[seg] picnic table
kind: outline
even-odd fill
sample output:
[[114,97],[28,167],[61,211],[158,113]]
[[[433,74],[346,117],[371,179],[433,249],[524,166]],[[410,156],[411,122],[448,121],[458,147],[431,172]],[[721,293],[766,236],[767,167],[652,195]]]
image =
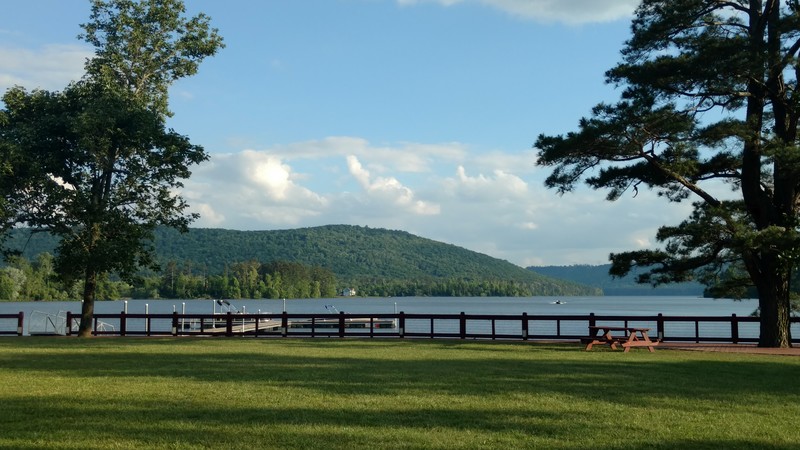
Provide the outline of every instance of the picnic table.
[[648,335],[649,328],[628,327],[599,325],[595,326],[589,326],[589,337],[583,341],[587,344],[585,350],[590,350],[596,344],[608,344],[612,349],[616,350],[618,345],[622,346],[625,352],[629,351],[631,347],[647,347],[650,352],[654,352],[653,346],[658,345],[659,341],[652,341]]

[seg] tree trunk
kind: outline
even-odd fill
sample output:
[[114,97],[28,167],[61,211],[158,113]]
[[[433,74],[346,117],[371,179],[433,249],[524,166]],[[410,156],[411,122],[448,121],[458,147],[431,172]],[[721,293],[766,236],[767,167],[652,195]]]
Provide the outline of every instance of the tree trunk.
[[92,336],[94,308],[94,303],[97,284],[97,272],[90,267],[87,268],[84,283],[84,289],[82,306],[81,319],[78,334],[79,337],[90,337]]
[[770,347],[785,348],[792,347],[790,324],[791,311],[789,271],[782,270],[774,264],[762,264],[760,274],[755,280],[759,295],[760,327],[759,347]]

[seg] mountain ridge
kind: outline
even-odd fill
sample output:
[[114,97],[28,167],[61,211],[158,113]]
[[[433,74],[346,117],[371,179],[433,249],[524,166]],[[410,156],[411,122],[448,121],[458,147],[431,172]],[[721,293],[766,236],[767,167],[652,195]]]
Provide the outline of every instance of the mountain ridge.
[[578,265],[565,266],[531,266],[527,269],[546,276],[562,280],[569,280],[577,283],[602,289],[604,295],[640,295],[649,296],[656,295],[703,296],[705,286],[700,283],[694,282],[679,283],[654,287],[649,285],[636,283],[635,278],[643,269],[634,270],[631,274],[621,278],[615,278],[608,274],[611,264],[597,265]]
[[[322,226],[280,230],[254,231],[229,230],[217,228],[190,228],[185,235],[167,227],[156,230],[154,244],[157,259],[163,266],[170,261],[188,262],[196,269],[210,274],[224,272],[230,264],[251,260],[263,262],[286,261],[325,268],[333,272],[341,285],[377,285],[399,280],[409,283],[432,283],[444,281],[469,281],[519,283],[535,295],[601,295],[600,290],[568,281],[558,280],[534,272],[500,259],[453,245],[414,235],[405,231],[350,225],[326,225]],[[23,255],[30,259],[37,254],[45,251],[52,252],[56,244],[54,238],[17,229],[12,233],[7,243],[9,247],[23,250]]]

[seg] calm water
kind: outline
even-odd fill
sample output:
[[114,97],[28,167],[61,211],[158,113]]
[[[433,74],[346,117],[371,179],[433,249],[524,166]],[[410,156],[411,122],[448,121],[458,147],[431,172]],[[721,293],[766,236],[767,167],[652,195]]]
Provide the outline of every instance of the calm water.
[[[290,313],[326,313],[338,311],[356,313],[390,313],[394,312],[456,314],[462,312],[469,314],[519,314],[526,312],[530,315],[582,315],[593,313],[600,315],[636,315],[651,316],[661,313],[670,316],[692,315],[703,316],[728,316],[735,313],[740,316],[750,315],[757,308],[757,300],[734,301],[727,299],[716,300],[693,297],[663,296],[649,297],[618,296],[600,297],[535,297],[519,298],[497,297],[439,297],[345,298],[306,300],[231,300],[232,312],[263,313],[278,313],[284,310]],[[216,312],[226,312],[213,300],[129,300],[125,301],[104,301],[95,303],[95,312],[116,314],[126,309],[128,313],[167,313],[178,312],[210,314]],[[80,313],[80,302],[0,302],[0,314],[24,312],[25,316],[24,333],[28,333],[30,328],[41,329],[43,313],[52,314],[68,311]],[[4,329],[16,329],[16,321],[4,320],[0,325]],[[31,327],[32,319],[36,323]]]

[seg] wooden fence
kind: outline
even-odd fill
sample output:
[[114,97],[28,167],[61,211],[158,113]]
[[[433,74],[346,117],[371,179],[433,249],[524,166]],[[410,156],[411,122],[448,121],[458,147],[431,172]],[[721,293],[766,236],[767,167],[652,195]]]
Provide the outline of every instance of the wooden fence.
[[[662,314],[650,316],[612,315],[531,315],[524,313],[517,315],[456,314],[408,314],[403,312],[391,314],[359,314],[342,312],[338,314],[291,314],[287,313],[247,314],[131,314],[123,312],[118,314],[94,314],[93,330],[94,335],[137,336],[242,336],[265,337],[341,337],[429,338],[529,340],[578,340],[587,336],[589,326],[604,325],[650,328],[652,337],[666,342],[709,342],[752,343],[758,341],[759,318],[748,316],[666,316]],[[67,313],[66,335],[74,334],[80,319],[78,314]],[[792,317],[791,323],[793,342],[800,342],[800,317]],[[19,321],[15,334],[22,334],[22,313],[12,316]]]
[[[16,314],[0,314],[0,324],[3,324],[5,326],[0,326],[0,335],[12,335],[23,336],[24,315],[23,311]],[[14,322],[16,322],[16,328],[14,328]]]

